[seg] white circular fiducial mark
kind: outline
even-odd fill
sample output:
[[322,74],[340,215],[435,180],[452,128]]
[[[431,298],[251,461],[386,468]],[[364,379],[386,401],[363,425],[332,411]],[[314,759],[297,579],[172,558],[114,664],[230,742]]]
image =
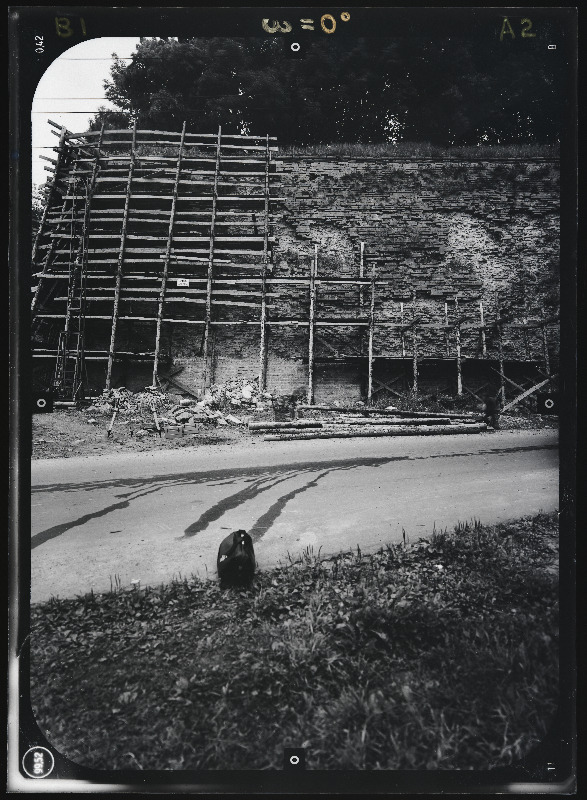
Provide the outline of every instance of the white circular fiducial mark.
[[23,770],[29,777],[37,779],[47,777],[53,770],[55,763],[53,755],[47,748],[40,746],[33,746],[27,750],[22,759]]
[[545,408],[550,409],[552,409],[554,406],[554,402],[551,398],[547,398],[549,399],[546,399],[544,404]]
[[36,403],[38,408],[45,408],[47,404],[47,402],[45,399],[41,398],[39,398]]
[[298,52],[300,49],[300,44],[296,42],[295,42],[291,44],[291,50],[294,52]]
[[299,762],[299,757],[297,756],[291,756],[290,759],[290,764],[295,765],[297,765]]

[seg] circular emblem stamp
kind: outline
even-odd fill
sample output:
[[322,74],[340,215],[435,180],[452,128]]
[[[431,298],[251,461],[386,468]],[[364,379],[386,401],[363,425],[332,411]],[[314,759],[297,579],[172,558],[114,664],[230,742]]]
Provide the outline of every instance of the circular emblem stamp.
[[45,778],[51,773],[54,767],[54,758],[51,752],[47,748],[40,746],[35,746],[28,749],[24,755],[22,761],[22,765],[25,772],[30,778]]

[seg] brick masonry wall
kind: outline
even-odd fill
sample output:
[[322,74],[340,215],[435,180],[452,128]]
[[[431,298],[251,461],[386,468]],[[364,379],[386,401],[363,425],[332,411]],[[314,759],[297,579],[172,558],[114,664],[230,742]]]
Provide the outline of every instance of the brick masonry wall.
[[[273,193],[287,199],[275,205],[273,277],[308,277],[315,243],[318,247],[318,277],[359,277],[360,243],[364,242],[364,270],[367,277],[375,270],[377,281],[375,318],[400,324],[402,301],[406,323],[415,311],[423,322],[443,323],[447,301],[450,322],[456,315],[454,297],[458,294],[459,312],[478,323],[481,299],[487,324],[495,320],[498,295],[503,312],[511,314],[515,323],[558,313],[559,251],[559,163],[549,160],[455,161],[318,158],[282,158]],[[366,381],[366,361],[323,363],[330,355],[367,355],[367,328],[316,328],[315,400],[357,400]],[[268,333],[267,387],[283,393],[307,384],[308,329],[274,325]],[[255,326],[215,326],[210,362],[217,383],[236,377],[254,378],[259,373],[259,329]],[[164,362],[184,365],[182,380],[199,386],[202,372],[201,352],[203,325],[164,325],[161,349]],[[358,287],[347,289],[317,285],[317,319],[367,319],[370,288],[364,289],[362,306]],[[381,356],[401,357],[402,347],[399,329],[378,327],[374,335],[375,375],[385,379],[404,374],[409,383],[410,364],[385,362]],[[276,286],[268,307],[269,319],[308,318],[308,287]],[[506,360],[544,358],[541,329],[526,334],[510,325],[504,328],[503,353]],[[154,350],[154,325],[120,322],[117,349],[135,352]],[[455,355],[455,335],[449,334],[449,351],[443,331],[422,327],[418,329],[418,345],[421,356]],[[116,384],[139,388],[150,383],[152,364],[115,367]],[[473,358],[481,356],[480,332],[463,328],[461,339],[463,354]],[[107,346],[109,323],[87,326],[87,349]],[[550,364],[556,367],[559,331],[555,322],[548,331]],[[487,330],[486,345],[489,358],[497,358],[496,331]],[[97,388],[103,388],[102,366],[95,364],[88,369]],[[432,387],[444,380],[423,364],[421,378],[424,387],[429,373]],[[223,319],[238,318],[239,308],[215,311]],[[448,383],[454,382],[454,363],[440,368]],[[257,309],[243,309],[239,316],[258,320]],[[407,357],[412,355],[411,331],[403,339]]]

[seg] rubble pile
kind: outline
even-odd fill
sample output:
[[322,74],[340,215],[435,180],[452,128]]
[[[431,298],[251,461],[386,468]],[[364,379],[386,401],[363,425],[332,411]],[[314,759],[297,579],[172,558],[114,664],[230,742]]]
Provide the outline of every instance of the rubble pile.
[[264,411],[272,408],[272,394],[267,391],[259,391],[258,379],[249,380],[245,379],[235,379],[223,384],[214,384],[205,394],[203,400],[209,407],[224,410],[242,409],[242,411]]
[[146,388],[144,392],[132,393],[124,387],[116,389],[104,390],[101,396],[94,399],[92,403],[85,411],[95,414],[97,413],[110,414],[116,409],[120,414],[151,415],[153,410],[157,411],[168,406],[170,399],[167,394],[155,389]]
[[[259,392],[257,380],[240,379],[230,381],[224,384],[215,384],[205,391],[204,396],[199,400],[194,397],[183,398],[177,402],[176,397],[147,386],[143,392],[132,393],[124,387],[103,391],[101,396],[94,399],[92,403],[86,410],[90,422],[96,424],[94,417],[99,414],[113,415],[115,411],[119,424],[124,424],[124,417],[130,424],[139,423],[145,427],[155,424],[164,430],[181,426],[186,432],[191,426],[208,425],[245,425],[252,414],[273,410],[273,395],[266,391]],[[136,433],[146,433],[148,430],[140,430]]]

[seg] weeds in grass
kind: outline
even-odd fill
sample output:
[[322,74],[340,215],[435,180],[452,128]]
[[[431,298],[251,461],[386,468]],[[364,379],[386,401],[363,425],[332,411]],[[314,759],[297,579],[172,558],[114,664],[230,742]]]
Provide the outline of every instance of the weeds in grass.
[[257,575],[250,588],[221,591],[215,583],[184,578],[166,585],[122,590],[116,575],[110,592],[32,606],[31,663],[31,699],[40,725],[59,752],[90,767],[116,769],[280,769],[284,746],[307,746],[307,766],[312,769],[485,769],[507,764],[523,756],[542,739],[557,706],[557,525],[556,514],[541,514],[533,518],[487,527],[474,518],[450,531],[434,529],[429,539],[391,545],[370,556],[358,549],[324,559],[308,545],[299,560]]

